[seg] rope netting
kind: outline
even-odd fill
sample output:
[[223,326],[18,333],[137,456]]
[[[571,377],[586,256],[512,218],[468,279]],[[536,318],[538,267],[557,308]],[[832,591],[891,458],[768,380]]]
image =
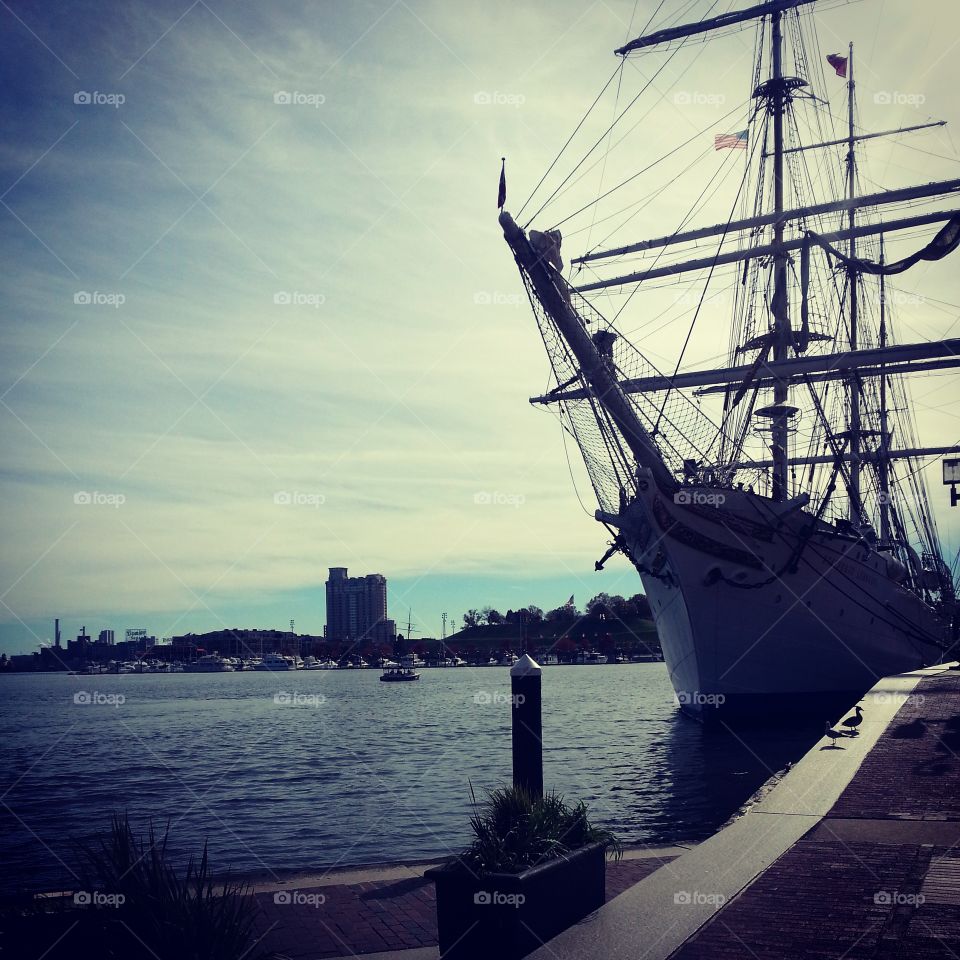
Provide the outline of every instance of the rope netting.
[[[579,391],[588,394],[583,398],[557,400],[562,420],[578,444],[599,502],[606,511],[617,512],[621,499],[621,491],[631,495],[635,492],[636,467],[632,453],[621,432],[597,399],[562,335],[535,295],[529,278],[524,274],[526,288],[560,392]],[[700,469],[711,466],[705,457],[720,428],[701,410],[699,405],[677,388],[667,391],[627,393],[627,398],[640,423],[651,437],[668,469],[679,478],[684,475],[686,461],[695,461]],[[618,381],[665,376],[632,344],[618,334],[612,344],[612,361]],[[573,290],[569,290],[571,304],[589,333],[605,332],[616,335],[616,329],[587,300]]]

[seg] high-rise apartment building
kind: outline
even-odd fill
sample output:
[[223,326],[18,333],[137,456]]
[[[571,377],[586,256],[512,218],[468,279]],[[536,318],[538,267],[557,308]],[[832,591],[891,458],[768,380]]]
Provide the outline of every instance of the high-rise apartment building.
[[371,574],[361,577],[349,577],[347,568],[330,568],[326,589],[326,610],[327,614],[326,639],[337,642],[373,641],[380,643],[393,641],[395,633],[395,623],[387,618],[387,582],[385,577],[379,574]]

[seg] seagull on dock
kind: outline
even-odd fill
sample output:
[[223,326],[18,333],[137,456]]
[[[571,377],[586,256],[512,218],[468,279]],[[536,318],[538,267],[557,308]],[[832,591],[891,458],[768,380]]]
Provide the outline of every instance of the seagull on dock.
[[831,727],[830,722],[826,720],[824,735],[831,739],[832,743],[828,749],[834,748],[837,749],[843,749],[842,747],[838,747],[836,743],[837,740],[845,736],[845,734]]
[[863,712],[860,705],[855,705],[855,714],[847,717],[842,721],[842,725],[846,730],[847,735],[852,736],[859,736],[858,728],[863,719]]

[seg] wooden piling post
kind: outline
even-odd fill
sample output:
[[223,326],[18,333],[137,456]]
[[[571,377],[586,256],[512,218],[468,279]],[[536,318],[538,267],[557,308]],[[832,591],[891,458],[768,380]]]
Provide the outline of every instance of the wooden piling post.
[[510,669],[511,687],[513,782],[515,787],[523,787],[537,797],[542,797],[543,793],[541,668],[528,654],[524,654]]

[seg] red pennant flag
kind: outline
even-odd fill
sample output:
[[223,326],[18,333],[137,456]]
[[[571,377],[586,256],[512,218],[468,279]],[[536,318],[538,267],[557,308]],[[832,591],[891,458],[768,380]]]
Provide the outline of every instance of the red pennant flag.
[[502,165],[499,183],[498,198],[498,209],[504,208],[506,197],[505,163],[505,158],[502,158]]
[[825,58],[834,69],[837,75],[844,78],[847,78],[847,72],[848,58],[842,56],[838,54],[830,54]]

